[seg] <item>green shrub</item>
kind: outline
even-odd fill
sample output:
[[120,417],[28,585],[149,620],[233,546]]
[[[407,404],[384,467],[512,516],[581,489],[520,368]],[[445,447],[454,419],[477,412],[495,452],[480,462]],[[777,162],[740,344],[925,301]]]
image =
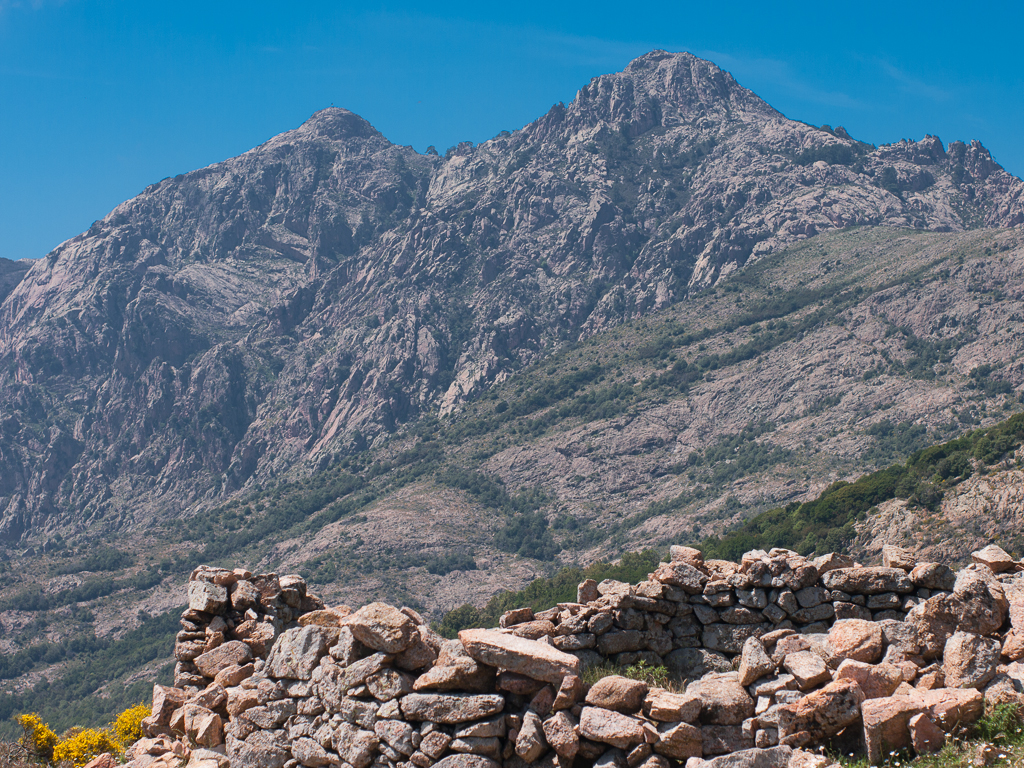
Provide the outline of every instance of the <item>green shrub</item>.
[[646,683],[649,687],[658,687],[680,692],[684,687],[683,681],[671,677],[666,667],[662,665],[651,665],[642,659],[633,664],[622,668],[610,661],[604,661],[599,664],[587,665],[582,668],[582,678],[585,684],[592,686],[603,678],[617,675]]
[[989,742],[998,743],[1004,741],[1014,741],[1018,743],[1024,743],[1024,733],[1021,728],[1024,723],[1024,714],[1019,705],[1007,703],[998,705],[989,709],[982,718],[977,721],[971,730],[971,735]]
[[540,560],[552,560],[560,549],[551,536],[546,518],[539,510],[551,501],[547,494],[539,488],[522,490],[512,496],[501,481],[484,474],[459,467],[451,467],[438,473],[435,477],[438,483],[464,491],[484,506],[500,512],[503,516],[503,523],[494,536],[494,545],[501,550]]
[[957,439],[916,451],[903,465],[896,465],[862,477],[853,483],[839,481],[826,488],[816,499],[766,511],[746,521],[721,537],[710,537],[700,545],[706,557],[737,560],[749,549],[789,548],[804,554],[828,551],[840,551],[853,540],[855,523],[873,507],[891,498],[902,498],[933,511],[938,509],[947,486],[970,476],[973,472],[970,457],[984,466],[1001,461],[1024,442],[1024,414],[1019,414],[999,424],[969,433]]
[[653,687],[660,687],[664,688],[668,687],[670,682],[667,668],[662,665],[651,665],[642,659],[624,669],[623,676],[628,678],[644,682]]

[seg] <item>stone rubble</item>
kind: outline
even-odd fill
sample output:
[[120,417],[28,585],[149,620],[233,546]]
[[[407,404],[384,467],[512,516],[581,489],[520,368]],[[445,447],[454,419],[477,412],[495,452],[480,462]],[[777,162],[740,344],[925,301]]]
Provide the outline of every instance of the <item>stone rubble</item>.
[[[807,751],[826,745],[865,752],[873,763],[890,749],[938,750],[949,734],[980,717],[987,703],[1024,702],[1024,626],[1024,565],[987,546],[958,574],[939,564],[917,563],[909,553],[887,545],[883,567],[863,567],[836,553],[810,560],[788,550],[746,552],[739,564],[705,560],[696,549],[672,547],[671,558],[640,584],[583,582],[576,601],[540,613],[521,608],[504,614],[497,629],[464,629],[457,640],[443,640],[412,610],[374,602],[357,610],[325,607],[300,577],[201,567],[192,574],[175,650],[175,686],[154,686],[152,714],[142,722],[145,737],[128,750],[130,768],[185,766],[189,768],[501,768],[592,766],[607,768],[739,767],[822,768],[820,757]],[[623,668],[640,662],[665,668],[685,682],[685,692],[670,691],[614,674],[587,686],[582,679],[586,666],[609,663]]]

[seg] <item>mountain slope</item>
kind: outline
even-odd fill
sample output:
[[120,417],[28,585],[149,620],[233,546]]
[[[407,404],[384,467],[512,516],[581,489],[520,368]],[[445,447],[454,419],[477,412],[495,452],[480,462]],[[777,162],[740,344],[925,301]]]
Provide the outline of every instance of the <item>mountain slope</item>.
[[[244,543],[221,526],[259,527],[279,505],[301,505],[314,488],[325,488],[327,472],[312,474],[291,490],[274,486],[192,520],[184,539],[207,546],[207,558],[242,551],[261,566],[304,572],[329,594],[357,603],[383,591],[447,608],[520,583],[530,558],[582,563],[653,545],[698,541],[765,509],[814,497],[832,482],[888,466],[918,448],[1019,411],[1024,390],[1024,244],[1016,231],[944,235],[869,228],[822,236],[747,267],[709,292],[597,336],[525,369],[449,420],[420,422],[378,449],[341,464],[361,479],[358,490],[309,505],[311,512],[275,529],[275,540]],[[450,552],[472,553],[476,572],[454,564],[440,570]]]
[[36,263],[0,308],[0,404],[7,415],[0,438],[0,529],[9,540],[40,530],[122,529],[267,482],[294,467],[324,468],[424,414],[452,415],[489,387],[563,345],[672,304],[743,266],[817,232],[860,224],[948,231],[1015,225],[1024,220],[1021,181],[1005,173],[978,143],[943,146],[935,137],[875,149],[836,132],[789,121],[712,64],[686,54],[652,52],[616,74],[596,78],[567,106],[559,105],[523,129],[476,146],[458,145],[443,158],[392,145],[358,115],[325,109],[300,127],[234,159],[154,185]]
[[28,270],[30,265],[27,260],[17,261],[13,261],[4,258],[0,258],[0,302],[2,302],[7,296],[18,284]]
[[[449,418],[421,418],[374,447],[317,470],[293,471],[218,502],[199,505],[164,523],[135,523],[106,534],[109,545],[139,555],[132,573],[181,574],[198,562],[244,563],[263,570],[302,573],[330,598],[356,603],[376,595],[446,609],[514,587],[560,563],[585,562],[655,545],[699,541],[770,507],[813,497],[831,483],[890,465],[919,447],[1020,410],[1024,386],[1024,244],[1016,230],[942,234],[865,227],[821,236],[749,265],[710,290],[550,355],[523,370]],[[66,600],[92,582],[88,566],[72,567],[103,532],[92,527],[86,534],[36,535],[30,540],[46,552],[12,553],[10,599],[38,584]],[[137,609],[122,606],[145,596],[147,612],[163,610],[166,593],[142,593],[125,581],[95,621],[105,632]],[[50,562],[77,576],[47,576]]]
[[[13,736],[12,714],[38,710],[54,725],[101,724],[115,711],[135,701],[154,680],[169,682],[173,663],[166,663],[176,633],[182,573],[175,574],[154,590],[142,584],[145,571],[117,580],[122,586],[134,578],[141,587],[136,595],[118,591],[67,605],[69,591],[79,598],[99,579],[74,567],[85,564],[100,571],[125,565],[114,550],[92,550],[76,563],[65,549],[35,559],[34,566],[45,564],[53,575],[44,594],[31,607],[25,593],[13,597],[6,587],[2,604],[7,647],[0,663],[0,731]],[[749,547],[795,546],[803,550],[805,527],[838,533],[839,551],[852,553],[867,564],[879,563],[881,544],[896,543],[911,547],[919,558],[945,554],[951,563],[968,563],[970,550],[995,538],[1016,558],[1024,552],[1021,519],[1024,479],[1021,470],[1024,412],[991,427],[970,432],[963,438],[914,452],[905,470],[941,490],[944,498],[931,497],[931,509],[904,497],[919,494],[908,486],[884,489],[878,479],[904,467],[900,465],[863,477],[851,486],[835,484],[805,505],[794,504],[757,515],[719,541],[711,537],[702,543],[706,555],[720,555]],[[536,610],[575,599],[576,584],[584,577],[640,580],[654,568],[666,547],[623,555],[616,566],[599,563],[562,568],[548,578],[536,579],[519,591],[503,591],[487,600],[489,593],[442,616],[432,611],[446,637],[467,626],[494,626],[504,610],[529,604]],[[869,508],[866,493],[846,493],[855,490],[901,496]],[[488,583],[494,574],[472,570],[462,583]],[[788,531],[776,524],[781,513],[793,513],[795,526]],[[18,649],[11,641],[35,631],[35,643]],[[853,520],[858,533],[851,541],[839,516]],[[80,586],[68,590],[68,573],[86,577]],[[40,643],[38,628],[59,617]],[[420,600],[427,594],[417,589],[400,596]],[[19,561],[9,579],[25,578]],[[155,617],[148,614],[157,605],[170,610]],[[64,592],[48,588],[63,577]],[[378,585],[395,596],[393,581]],[[830,499],[841,501],[823,511],[821,503]],[[165,548],[171,535],[149,545]],[[95,620],[96,638],[86,629]],[[517,574],[515,587],[523,586],[522,574]],[[445,593],[436,591],[427,600]]]

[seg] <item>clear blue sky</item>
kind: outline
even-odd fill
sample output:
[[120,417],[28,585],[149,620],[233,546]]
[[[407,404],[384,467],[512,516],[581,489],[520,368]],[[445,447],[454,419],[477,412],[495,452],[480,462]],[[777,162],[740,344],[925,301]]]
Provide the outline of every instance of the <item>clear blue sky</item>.
[[313,111],[334,104],[360,113],[395,143],[443,149],[462,140],[481,141],[530,122],[558,101],[568,102],[591,77],[623,68],[633,58],[652,49],[686,50],[711,59],[792,119],[845,126],[854,137],[877,144],[936,134],[946,142],[979,138],[1009,171],[1024,175],[1024,64],[1020,41],[1024,18],[1021,2],[659,2],[468,2],[464,3],[232,2],[177,0],[0,0],[0,257],[39,257],[151,183],[238,154],[305,120]]

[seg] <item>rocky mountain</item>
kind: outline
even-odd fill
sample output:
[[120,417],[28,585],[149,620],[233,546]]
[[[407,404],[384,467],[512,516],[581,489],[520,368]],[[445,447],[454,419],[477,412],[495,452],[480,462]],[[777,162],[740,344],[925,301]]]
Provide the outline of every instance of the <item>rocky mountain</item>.
[[[293,472],[171,520],[78,535],[38,533],[0,558],[0,724],[26,710],[59,714],[65,723],[104,723],[108,714],[144,698],[153,680],[172,681],[170,658],[183,580],[196,564],[210,561],[303,575],[331,601],[358,605],[380,597],[415,606],[432,620],[469,601],[480,608],[498,590],[517,589],[561,567],[653,547],[655,563],[668,544],[701,540],[772,508],[814,498],[825,485],[901,461],[917,448],[1021,411],[1024,249],[1017,229],[945,234],[868,227],[821,235],[746,266],[710,290],[546,355],[446,419],[420,418],[379,445],[307,474]],[[902,497],[884,502],[863,520],[853,542],[839,529],[841,547],[876,563],[878,544],[895,541],[950,562],[962,561],[973,542],[994,537],[1018,559],[1024,552],[1019,519],[1020,473],[1011,456],[946,487],[941,507],[932,511]],[[521,597],[544,594],[531,583]]]
[[[622,72],[593,79],[569,105],[558,104],[534,123],[476,146],[461,143],[441,157],[394,145],[356,114],[334,108],[236,158],[155,184],[34,264],[0,306],[0,529],[9,542],[30,534],[128,530],[247,493],[294,472],[322,471],[370,446],[381,450],[402,425],[458,414],[483,393],[560,349],[686,300],[742,269],[822,232],[862,225],[950,233],[1024,223],[1024,183],[1003,171],[978,142],[945,145],[935,137],[876,148],[856,141],[842,129],[818,128],[785,118],[709,61],[657,50],[634,61]],[[518,470],[494,466],[512,481]]]
[[[244,544],[258,566],[305,574],[328,594],[355,604],[385,590],[395,599],[431,601],[446,610],[522,584],[529,569],[542,573],[553,562],[587,562],[653,546],[699,542],[765,509],[813,498],[829,484],[904,461],[911,452],[1020,411],[1024,377],[1024,244],[1017,230],[940,234],[866,228],[822,235],[747,266],[710,291],[594,336],[524,369],[448,419],[419,421],[361,459],[342,462],[353,479],[342,485],[325,469],[290,487],[272,486],[196,517],[180,535],[183,554],[201,546],[226,559]],[[251,546],[236,536],[218,532],[233,525],[274,531]],[[291,521],[287,508],[317,510]],[[451,555],[473,555],[468,568]]]
[[0,303],[16,287],[30,267],[31,262],[28,260],[14,261],[0,257]]

